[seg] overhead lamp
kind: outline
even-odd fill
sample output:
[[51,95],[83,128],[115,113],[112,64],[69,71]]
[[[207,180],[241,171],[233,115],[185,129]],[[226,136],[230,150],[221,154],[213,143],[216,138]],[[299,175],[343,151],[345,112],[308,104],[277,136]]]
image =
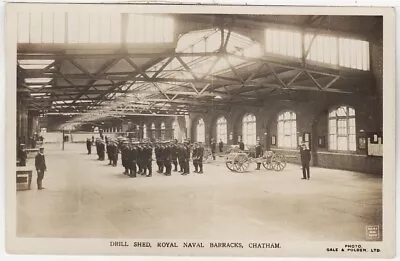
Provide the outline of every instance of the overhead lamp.
[[221,99],[223,98],[219,95],[217,95],[213,98],[216,99]]

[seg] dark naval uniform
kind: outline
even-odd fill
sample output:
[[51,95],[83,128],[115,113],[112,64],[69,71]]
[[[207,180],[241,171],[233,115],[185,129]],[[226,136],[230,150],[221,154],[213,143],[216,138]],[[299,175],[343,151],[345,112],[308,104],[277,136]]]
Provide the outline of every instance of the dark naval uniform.
[[[258,158],[263,156],[263,149],[261,145],[262,144],[257,144],[257,146],[255,148],[255,157]],[[260,170],[261,162],[257,162],[257,170]]]
[[184,146],[181,144],[179,144],[177,148],[178,160],[180,168],[179,172],[184,172],[185,165],[184,152]]
[[86,145],[88,153],[89,154],[91,154],[92,143],[90,139],[88,138],[86,141]]
[[152,147],[150,145],[146,145],[143,152],[144,152],[144,163],[145,173],[147,168],[148,171],[148,174],[145,176],[150,177],[152,176]]
[[198,151],[198,147],[196,146],[193,150],[192,154],[193,164],[194,168],[195,168],[194,172],[197,173],[198,171],[198,164],[197,157]]
[[138,154],[137,147],[133,145],[134,146],[130,146],[128,155],[128,159],[129,171],[130,177],[136,177],[136,170],[137,172],[136,166]]
[[199,169],[199,172],[197,173],[202,174],[203,172],[203,161],[204,151],[204,147],[200,146],[197,150],[198,150],[197,153],[197,161]]
[[166,145],[164,151],[163,156],[164,156],[165,174],[165,175],[170,176],[171,174],[172,165],[171,167],[172,160],[172,150],[170,145]]
[[102,161],[106,160],[105,159],[105,146],[104,142],[100,141],[99,144],[99,159]]
[[39,190],[43,189],[42,185],[42,181],[44,177],[44,173],[47,169],[46,165],[45,158],[44,154],[40,153],[38,153],[35,158],[35,165],[37,172],[37,186]]
[[183,149],[184,165],[184,171],[183,175],[186,175],[190,173],[189,163],[190,155],[190,148],[189,144],[185,144]]
[[128,158],[128,154],[129,148],[127,144],[123,144],[122,147],[121,152],[121,156],[122,164],[125,169],[124,174],[126,174],[127,175],[129,171]]
[[301,161],[302,165],[303,178],[301,179],[310,179],[310,166],[311,154],[309,149],[305,147],[302,147],[300,150]]
[[174,170],[175,172],[178,171],[177,167],[178,163],[177,158],[178,160],[178,148],[177,144],[173,144],[171,147],[171,156],[172,162],[174,165]]
[[163,147],[160,143],[159,145],[156,145],[155,150],[156,162],[158,167],[158,171],[157,172],[159,173],[163,173],[163,163],[162,159]]

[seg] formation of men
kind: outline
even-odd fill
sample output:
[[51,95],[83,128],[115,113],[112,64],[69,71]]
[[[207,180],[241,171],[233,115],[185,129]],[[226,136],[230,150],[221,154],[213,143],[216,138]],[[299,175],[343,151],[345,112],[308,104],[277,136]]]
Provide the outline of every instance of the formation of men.
[[[119,138],[116,140],[109,138],[105,141],[98,137],[95,142],[98,160],[104,161],[106,152],[110,163],[107,165],[117,166],[118,158],[118,154],[121,153],[122,166],[124,167],[124,174],[134,178],[138,175],[142,175],[148,177],[152,176],[153,145],[150,141],[144,140],[140,142],[135,139]],[[190,166],[191,152],[193,153],[192,158],[195,173],[203,173],[203,160],[204,148],[202,144],[198,143],[191,145],[188,139],[184,143],[180,143],[176,140],[171,141],[158,141],[154,143],[154,150],[156,163],[158,168],[157,172],[170,177],[172,171],[181,173],[181,175],[188,175],[190,172]],[[89,149],[90,138],[87,140],[88,154],[91,149]]]
[[191,150],[190,146],[189,141],[185,141],[184,144],[178,144],[178,140],[175,140],[171,142],[160,142],[156,143],[155,150],[156,161],[158,168],[158,173],[161,173],[167,176],[171,176],[172,167],[174,167],[173,171],[178,172],[178,162],[180,168],[179,172],[183,175],[186,175],[190,173],[189,165],[190,155],[190,150]]
[[147,142],[140,142],[133,140],[129,141],[125,140],[120,144],[121,150],[121,154],[122,164],[125,169],[124,174],[134,178],[139,174],[148,177],[152,177],[152,157],[153,149],[151,143]]

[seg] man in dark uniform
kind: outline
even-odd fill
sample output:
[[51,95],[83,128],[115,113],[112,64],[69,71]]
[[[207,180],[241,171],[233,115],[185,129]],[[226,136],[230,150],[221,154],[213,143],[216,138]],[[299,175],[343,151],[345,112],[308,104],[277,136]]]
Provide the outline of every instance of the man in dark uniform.
[[125,170],[124,173],[126,175],[130,174],[129,173],[129,167],[128,160],[129,150],[128,143],[124,141],[121,147],[121,156],[122,164]]
[[157,174],[158,173],[163,173],[163,164],[162,160],[163,146],[160,142],[158,142],[155,147],[155,151],[156,161],[158,168]]
[[25,144],[20,144],[18,151],[17,157],[19,160],[19,166],[26,166],[27,154],[25,147]]
[[[255,148],[255,157],[258,158],[263,156],[263,150],[262,146],[260,142],[259,141]],[[260,170],[261,162],[258,162],[257,160],[257,166],[256,170]]]
[[198,173],[198,144],[196,141],[194,144],[192,153],[193,165],[195,169],[194,172],[197,173]]
[[183,152],[184,162],[184,173],[183,171],[182,175],[186,175],[190,174],[189,162],[190,156],[190,149],[189,142],[187,139],[184,144]]
[[39,151],[35,158],[35,165],[37,172],[37,186],[39,190],[40,190],[44,189],[42,185],[42,181],[44,177],[44,173],[47,169],[45,159],[44,153],[44,149],[42,146],[39,150]]
[[99,145],[100,155],[100,160],[103,161],[105,160],[105,145],[104,141],[100,141]]
[[204,148],[202,144],[203,143],[200,143],[197,149],[197,163],[199,168],[199,172],[197,173],[202,174],[203,174],[203,160],[204,152]]
[[108,166],[109,165],[112,165],[112,152],[111,143],[110,141],[106,141],[106,151],[109,162]]
[[143,160],[143,144],[141,143],[139,143],[138,148],[137,164],[138,166],[138,174],[144,175]]
[[111,141],[112,153],[111,152],[112,160],[112,164],[115,168],[117,166],[118,158],[118,154],[119,152],[117,144],[113,141]]
[[98,156],[98,160],[100,160],[100,140],[98,139],[97,138],[95,143],[96,147],[96,152]]
[[144,163],[145,173],[147,168],[148,172],[149,173],[145,176],[147,177],[151,177],[152,175],[152,150],[153,150],[150,144],[151,143],[147,143],[144,150],[144,155],[145,165]]
[[177,141],[176,138],[171,146],[171,150],[172,162],[174,165],[174,172],[178,171],[177,167],[178,163],[177,159],[178,157],[178,152]]
[[244,151],[245,145],[244,147],[244,143],[240,140],[238,144],[239,144],[239,149],[243,151]]
[[163,159],[165,167],[165,174],[166,176],[170,176],[171,174],[172,165],[171,167],[172,159],[172,153],[171,144],[166,144],[164,151],[164,159]]
[[220,139],[219,146],[219,152],[222,153],[223,152],[223,148],[224,144],[222,140],[223,139]]
[[88,154],[91,154],[91,150],[92,144],[90,138],[87,138],[86,142],[86,146],[87,148]]
[[138,153],[137,146],[136,142],[132,142],[129,152],[129,157],[128,157],[130,169],[130,177],[135,178],[136,178],[136,174],[137,168],[136,168]]
[[178,144],[177,151],[178,156],[178,160],[180,168],[179,172],[183,173],[184,171],[184,166],[185,162],[184,157],[184,148],[183,144]]
[[305,179],[309,180],[310,178],[310,169],[309,164],[310,166],[311,155],[310,151],[305,143],[303,143],[300,148],[300,152],[302,167],[303,177],[301,178],[305,180]]
[[211,149],[213,160],[217,159],[216,158],[215,156],[216,150],[216,143],[213,137],[211,140]]

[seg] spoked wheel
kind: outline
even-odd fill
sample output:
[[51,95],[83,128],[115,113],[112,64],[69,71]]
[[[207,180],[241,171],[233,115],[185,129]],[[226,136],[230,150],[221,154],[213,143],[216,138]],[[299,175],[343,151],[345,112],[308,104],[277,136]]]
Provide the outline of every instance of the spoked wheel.
[[234,161],[226,161],[226,166],[229,170],[234,171],[236,171],[235,166],[233,162]]
[[276,155],[273,160],[274,160],[274,169],[277,171],[281,171],[285,168],[287,163],[286,164],[286,160],[283,156],[279,155]]
[[236,161],[234,165],[236,169],[236,171],[241,172],[245,172],[248,168],[250,163],[248,162],[250,161]]
[[267,160],[262,162],[263,167],[268,170],[273,170],[274,168],[271,160],[267,159]]
[[245,172],[248,168],[250,164],[250,163],[246,155],[237,155],[235,158],[234,163],[236,171],[241,172]]

